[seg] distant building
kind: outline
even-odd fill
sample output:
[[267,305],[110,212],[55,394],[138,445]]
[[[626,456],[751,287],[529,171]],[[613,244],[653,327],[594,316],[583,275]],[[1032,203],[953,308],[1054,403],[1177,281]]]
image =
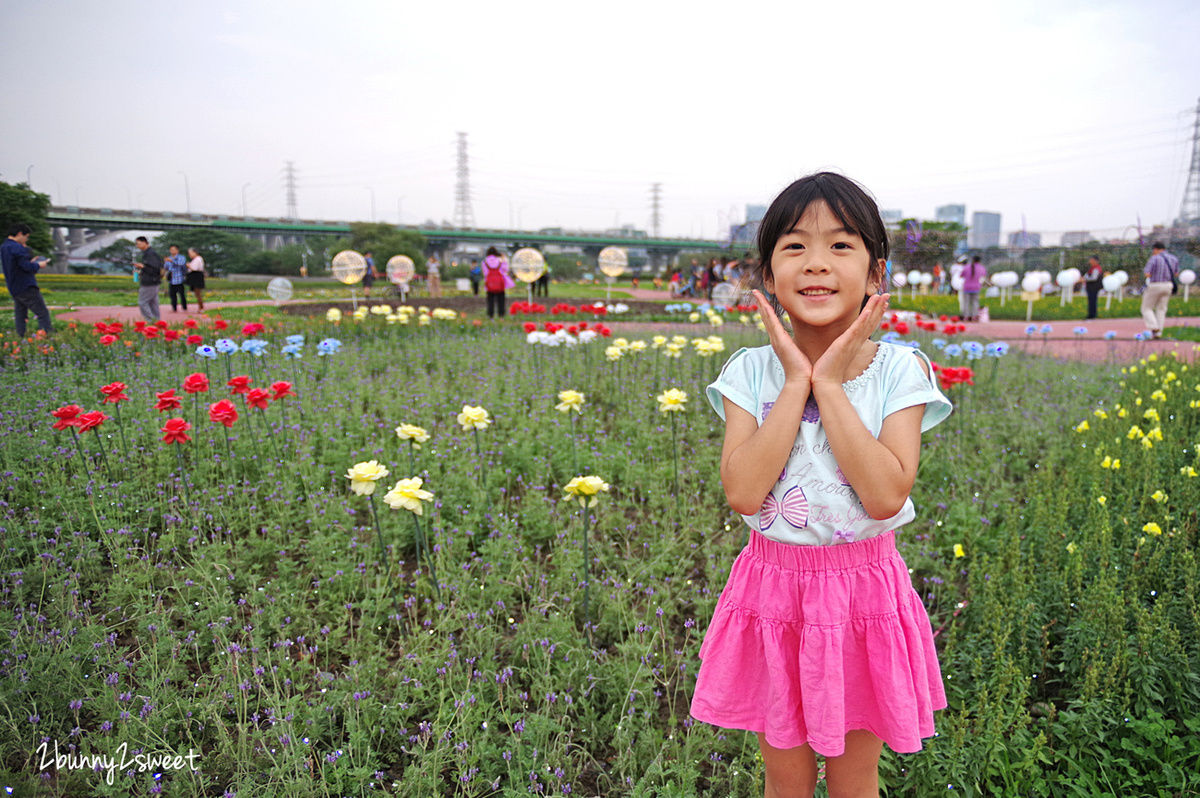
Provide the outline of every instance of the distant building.
[[764,205],[748,204],[745,207],[745,218],[747,223],[761,221],[764,217],[768,206]]
[[1063,233],[1061,237],[1061,245],[1064,247],[1075,247],[1084,245],[1094,239],[1089,231],[1069,231]]
[[936,208],[935,215],[935,220],[939,222],[951,222],[966,226],[966,208],[965,204],[948,204]]
[[1041,234],[1037,232],[1018,231],[1009,233],[1007,241],[1010,248],[1026,249],[1040,247],[1041,245]]
[[969,249],[985,249],[991,247],[996,247],[1000,245],[1001,217],[1000,213],[977,211],[972,214],[971,224],[968,231],[967,241]]
[[745,223],[730,225],[729,237],[731,244],[748,247],[753,245],[756,241],[760,224],[767,210],[767,205],[745,204]]
[[881,209],[880,214],[885,225],[890,226],[898,226],[903,219],[903,212],[899,209]]

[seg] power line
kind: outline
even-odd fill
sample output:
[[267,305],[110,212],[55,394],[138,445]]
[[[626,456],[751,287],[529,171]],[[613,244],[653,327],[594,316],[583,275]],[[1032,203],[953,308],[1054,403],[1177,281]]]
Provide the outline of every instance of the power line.
[[1195,223],[1200,223],[1200,101],[1198,101],[1192,139],[1192,150],[1191,161],[1186,185],[1181,204],[1179,220],[1182,224]]

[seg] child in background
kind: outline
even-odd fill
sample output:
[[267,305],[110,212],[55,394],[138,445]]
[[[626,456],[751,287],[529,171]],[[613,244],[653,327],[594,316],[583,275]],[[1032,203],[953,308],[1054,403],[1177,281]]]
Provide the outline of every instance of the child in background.
[[[896,531],[916,515],[909,496],[918,468],[922,432],[946,418],[952,409],[931,378],[928,360],[908,347],[870,341],[888,306],[888,294],[878,295],[888,254],[887,234],[874,201],[856,183],[838,174],[819,173],[798,180],[778,195],[762,221],[759,234],[760,263],[747,267],[747,278],[773,296],[754,291],[771,344],[734,353],[708,391],[709,400],[726,424],[720,471],[727,499],[751,527],[749,543],[735,561],[700,650],[702,661],[691,711],[699,721],[756,732],[766,768],[766,796],[814,794],[818,754],[825,756],[829,796],[878,796],[878,761],[884,742],[897,752],[915,752],[934,731],[933,711],[947,706],[929,620],[895,544]],[[787,314],[790,336],[776,312]]]

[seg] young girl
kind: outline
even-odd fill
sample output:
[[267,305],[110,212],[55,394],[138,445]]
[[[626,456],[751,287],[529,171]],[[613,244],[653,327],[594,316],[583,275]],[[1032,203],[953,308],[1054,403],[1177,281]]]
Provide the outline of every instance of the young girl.
[[794,182],[771,205],[758,231],[761,259],[746,276],[762,285],[791,324],[790,335],[761,292],[755,291],[771,345],[735,352],[707,393],[726,426],[720,473],[729,503],[751,526],[749,543],[735,562],[700,651],[702,661],[691,712],[699,721],[756,732],[766,767],[766,796],[813,795],[817,776],[816,753],[826,757],[826,781],[830,796],[878,796],[877,764],[883,742],[898,752],[914,752],[934,730],[933,711],[946,706],[929,620],[895,545],[895,532],[915,516],[909,495],[918,467],[921,433],[944,419],[952,408],[933,382],[925,358],[910,348],[870,341],[888,305],[888,294],[878,295],[888,254],[887,234],[874,201],[853,180],[821,172]]

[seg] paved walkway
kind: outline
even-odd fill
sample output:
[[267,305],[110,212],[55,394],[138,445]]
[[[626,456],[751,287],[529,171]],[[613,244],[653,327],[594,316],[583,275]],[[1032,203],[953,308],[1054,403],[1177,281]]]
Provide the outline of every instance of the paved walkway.
[[[955,337],[959,340],[982,339],[1008,342],[1012,347],[1035,354],[1042,354],[1076,360],[1130,362],[1151,353],[1162,355],[1175,350],[1182,359],[1190,361],[1197,359],[1197,345],[1190,341],[1137,341],[1133,338],[1145,329],[1139,318],[1101,318],[1093,320],[1065,320],[1049,322],[1053,331],[1046,336],[1039,334],[1027,335],[1025,331],[1029,325],[1023,321],[995,321],[966,324],[967,331]],[[57,313],[56,318],[86,325],[105,319],[115,319],[130,323],[141,318],[137,306],[95,306]],[[260,300],[207,302],[205,308],[214,310],[230,307],[271,306],[273,302]],[[650,289],[624,289],[633,299],[646,300],[669,299],[667,292]],[[168,307],[162,309],[162,319],[172,323],[180,323],[186,318],[199,316],[194,308],[188,313],[171,311]],[[1200,317],[1168,318],[1168,327],[1200,327]],[[1104,334],[1110,330],[1116,333],[1114,340],[1104,340]],[[1078,335],[1073,332],[1076,327],[1085,327],[1088,333]],[[609,318],[610,326],[622,324],[617,318]],[[1046,322],[1037,322],[1039,330]]]

